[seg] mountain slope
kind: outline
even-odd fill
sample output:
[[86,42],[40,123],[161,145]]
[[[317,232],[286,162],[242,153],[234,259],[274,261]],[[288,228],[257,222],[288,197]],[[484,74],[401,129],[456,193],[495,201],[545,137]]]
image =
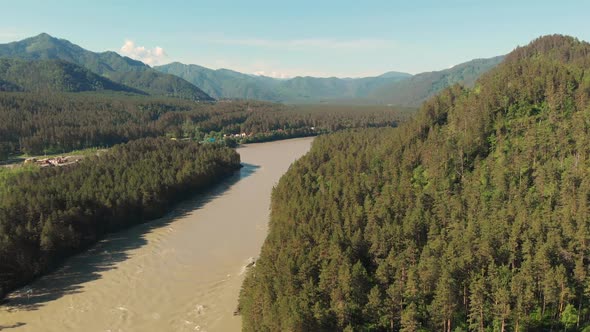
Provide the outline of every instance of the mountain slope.
[[367,98],[370,92],[383,86],[407,79],[412,75],[407,74],[403,75],[392,75],[389,77],[375,77],[357,78],[353,79],[349,78],[342,79],[333,77],[329,78],[301,77],[296,77],[292,79],[283,81],[277,89],[282,98],[291,102],[343,102],[349,100]]
[[590,323],[589,269],[590,157],[590,45],[568,36],[545,36],[511,52],[501,64],[478,79],[472,90],[454,85],[427,101],[413,120],[395,129],[357,131],[317,137],[309,154],[294,163],[273,191],[268,235],[256,264],[244,280],[239,306],[244,330],[295,331],[422,331],[511,331],[588,330]]
[[271,101],[276,101],[280,99],[273,90],[280,82],[268,77],[248,75],[241,73],[225,69],[212,70],[198,65],[187,65],[176,62],[166,65],[153,67],[155,69],[164,73],[175,75],[184,79],[198,86],[211,96],[215,98],[224,99],[251,99]]
[[130,93],[145,94],[144,92],[129,87],[112,81],[75,64],[61,60],[46,60],[30,61],[18,59],[0,58],[0,83],[0,91],[20,91],[43,92],[71,92],[94,91],[101,91],[105,90]]
[[95,53],[84,49],[64,39],[58,39],[44,33],[37,36],[15,42],[0,45],[0,57],[7,58],[16,58],[28,60],[46,60],[57,59],[70,62],[86,68],[97,74],[108,78],[114,81],[143,91],[153,95],[168,96],[196,100],[212,100],[209,96],[197,87],[173,75],[163,74],[138,61],[123,57],[114,52]]
[[418,106],[426,100],[445,88],[455,84],[461,84],[467,86],[472,86],[477,78],[481,75],[499,64],[504,58],[504,56],[499,56],[487,59],[477,59],[464,63],[458,65],[446,70],[430,72],[418,74],[406,80],[392,83],[376,89],[369,94],[370,98],[380,102],[406,106]]
[[404,79],[413,76],[407,73],[394,71],[389,71],[391,72],[387,72],[376,77],[383,78],[393,78]]

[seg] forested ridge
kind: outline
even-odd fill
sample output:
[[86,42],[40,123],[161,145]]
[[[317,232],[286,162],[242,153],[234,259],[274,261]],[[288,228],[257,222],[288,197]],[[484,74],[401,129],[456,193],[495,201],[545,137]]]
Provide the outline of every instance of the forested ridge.
[[26,91],[46,93],[67,92],[100,91],[117,92],[135,94],[147,94],[143,92],[112,81],[108,79],[93,73],[85,68],[62,60],[48,60],[30,61],[18,59],[14,59],[0,58],[0,80],[11,84],[7,85],[0,84],[0,91]]
[[294,164],[273,190],[269,233],[255,267],[249,271],[242,289],[239,306],[245,331],[333,331],[340,330],[421,331],[498,331],[583,330],[590,324],[589,240],[590,236],[590,44],[567,36],[545,36],[511,52],[499,66],[482,76],[471,90],[455,85],[426,102],[413,120],[395,129],[373,129],[342,132],[317,138],[308,154]]
[[162,138],[145,138],[116,146],[99,156],[86,158],[75,165],[50,168],[29,168],[15,169],[14,173],[0,172],[0,298],[7,291],[23,284],[53,267],[66,257],[81,250],[94,243],[107,233],[162,216],[176,202],[191,195],[203,192],[240,167],[240,158],[235,150],[218,145],[179,141]]
[[[0,44],[0,58],[8,58],[14,60],[28,60],[31,66],[44,67],[47,62],[44,60],[59,60],[83,67],[95,74],[108,78],[103,83],[110,80],[120,84],[116,85],[117,90],[129,90],[129,86],[138,92],[155,96],[170,97],[202,101],[212,101],[213,99],[196,86],[176,76],[158,72],[142,62],[125,57],[111,51],[97,53],[89,51],[64,39],[55,38],[45,33],[22,40],[5,44]],[[16,66],[14,76],[26,76],[31,74],[26,68]],[[74,84],[83,83],[86,79],[82,77],[71,77]],[[59,83],[51,88],[58,91]],[[24,78],[25,82],[30,79]],[[91,80],[97,81],[96,77]]]
[[314,135],[353,127],[369,127],[394,126],[413,110],[380,106],[348,107],[313,106],[286,106],[267,102],[241,101],[210,103],[197,103],[184,100],[134,96],[109,96],[90,94],[39,94],[16,92],[0,92],[0,160],[19,153],[36,155],[46,153],[59,153],[91,147],[108,146],[143,137],[163,136],[201,140],[205,138],[215,138],[221,141],[224,135],[247,133],[248,137],[239,139],[248,142]]
[[421,73],[404,80],[397,82],[392,82],[370,92],[369,98],[385,103],[391,103],[398,105],[420,106],[425,101],[446,88],[456,84],[472,87],[475,82],[480,76],[493,68],[503,61],[504,56],[498,56],[488,59],[476,59],[463,63],[457,65],[445,70]]

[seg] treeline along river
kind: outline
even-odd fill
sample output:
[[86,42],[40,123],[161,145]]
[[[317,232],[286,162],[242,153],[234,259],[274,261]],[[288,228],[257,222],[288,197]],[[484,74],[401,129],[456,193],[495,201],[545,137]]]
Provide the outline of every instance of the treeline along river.
[[[240,317],[233,315],[246,266],[257,256],[266,235],[271,189],[293,161],[308,151],[312,138],[305,138],[276,142],[248,145],[238,150],[244,167],[207,191],[175,206],[172,212],[159,219],[110,235],[89,250],[66,260],[59,269],[8,295],[7,301],[0,309],[0,328],[17,327],[16,331],[167,331],[228,331],[240,329]],[[166,145],[170,161],[189,159],[177,155],[190,148],[177,141],[149,139],[132,148],[124,145],[104,156],[66,171],[52,170],[76,174],[86,165],[89,169],[105,167],[103,174],[108,172],[104,162],[122,163],[121,168],[138,167],[129,174],[138,174],[136,179],[125,179],[120,175],[113,178],[111,186],[124,188],[119,183],[150,183],[161,177],[171,180],[182,173],[183,167],[176,168],[176,174],[158,175],[149,170],[158,163],[146,161],[165,157],[155,149],[145,161],[132,154],[143,146]],[[172,196],[166,200],[157,200],[155,194],[145,207],[102,226],[101,231],[117,229],[125,224],[138,222],[137,216],[157,216],[161,207],[174,203],[180,197]],[[209,163],[220,163],[224,172],[233,169],[239,160],[230,150],[198,147],[196,153],[217,155]],[[41,263],[50,261],[52,256],[45,256],[50,247],[54,253],[72,248],[61,248],[65,240],[52,238],[52,242],[44,239],[34,252],[41,256],[33,261]],[[68,204],[68,199],[88,199],[82,192],[89,185],[73,186],[66,189],[80,192],[67,194],[63,204]],[[49,190],[53,185],[48,175],[31,174],[14,181],[23,182],[29,177],[48,177],[46,181],[50,185],[38,186],[38,190]],[[78,234],[69,231],[70,225],[60,225],[60,234]],[[203,190],[186,188],[184,195]],[[77,176],[91,180],[93,172]],[[41,232],[36,240],[41,242],[44,226],[39,226]],[[131,195],[133,191],[128,184],[126,191]],[[3,257],[3,263],[14,257]],[[167,188],[164,184],[152,188]]]

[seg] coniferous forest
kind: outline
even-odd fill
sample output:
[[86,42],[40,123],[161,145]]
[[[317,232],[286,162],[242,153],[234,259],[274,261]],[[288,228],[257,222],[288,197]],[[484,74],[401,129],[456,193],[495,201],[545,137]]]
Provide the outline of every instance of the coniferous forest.
[[22,0],[3,3],[4,16],[0,25],[0,330],[57,332],[80,331],[413,332],[590,332],[590,18],[590,1],[365,1],[361,2],[179,1],[81,1],[55,2]]
[[483,75],[471,90],[455,85],[426,102],[414,119],[394,129],[352,130],[316,138],[310,153],[294,164],[273,191],[269,233],[255,267],[250,270],[242,288],[240,304],[244,331],[468,331],[570,331],[587,329],[590,324],[589,216],[590,210],[590,44],[567,36],[545,36],[513,51],[498,67]]
[[239,167],[239,155],[232,148],[237,144],[318,135],[350,128],[394,126],[414,109],[385,106],[324,106],[320,105],[292,106],[256,101],[222,101],[213,103],[167,98],[99,93],[47,93],[41,92],[0,92],[0,160],[10,159],[11,164],[22,159],[21,154],[36,155],[61,153],[87,148],[114,147],[105,153],[69,166],[40,169],[36,166],[19,166],[12,170],[0,168],[0,296],[53,268],[66,257],[91,245],[107,233],[161,216],[176,202],[187,196],[201,193]]
[[207,137],[212,137],[221,141],[224,135],[248,134],[241,141],[248,142],[264,141],[321,134],[348,128],[394,126],[414,109],[377,106],[288,106],[268,102],[248,101],[229,101],[214,103],[198,103],[186,100],[116,95],[82,94],[37,94],[20,92],[12,93],[0,92],[0,161],[22,152],[33,155],[61,153],[91,147],[106,147],[144,137],[168,136],[174,138],[188,138],[200,141]]
[[191,195],[205,191],[240,167],[240,157],[233,149],[212,144],[200,144],[188,141],[175,141],[163,138],[146,138],[118,145],[101,155],[84,159],[75,165],[49,168],[32,168],[4,178],[0,184],[0,296],[15,287],[20,286],[53,267],[67,256],[76,253],[94,243],[108,233],[162,216],[176,202]]

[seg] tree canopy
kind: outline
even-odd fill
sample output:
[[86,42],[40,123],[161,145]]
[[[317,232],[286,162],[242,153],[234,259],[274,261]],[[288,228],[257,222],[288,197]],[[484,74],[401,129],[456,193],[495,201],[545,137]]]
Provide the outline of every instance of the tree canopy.
[[163,138],[147,138],[116,146],[102,155],[84,159],[75,165],[49,168],[27,168],[17,169],[18,174],[0,174],[0,296],[12,288],[22,285],[59,263],[63,258],[77,252],[95,242],[107,233],[161,216],[176,202],[184,198],[204,191],[239,168],[240,159],[235,150],[217,145],[172,140]]
[[315,135],[347,128],[393,126],[414,110],[381,106],[343,107],[319,106],[288,106],[266,102],[240,101],[209,103],[197,103],[189,101],[138,96],[82,94],[38,94],[18,92],[0,92],[0,161],[12,154],[25,153],[33,155],[48,153],[59,153],[91,147],[106,147],[144,137],[166,136],[199,140],[212,135],[222,139],[224,135],[248,134],[247,138],[239,138],[245,142],[261,141],[284,138]]
[[453,85],[425,103],[413,120],[397,128],[353,130],[316,138],[310,153],[292,166],[273,191],[269,232],[256,265],[245,279],[239,304],[245,331],[322,331],[347,330],[416,331],[499,331],[580,330],[590,324],[589,227],[590,202],[590,44],[563,35],[545,36],[510,53],[502,64],[481,77],[471,89]]

